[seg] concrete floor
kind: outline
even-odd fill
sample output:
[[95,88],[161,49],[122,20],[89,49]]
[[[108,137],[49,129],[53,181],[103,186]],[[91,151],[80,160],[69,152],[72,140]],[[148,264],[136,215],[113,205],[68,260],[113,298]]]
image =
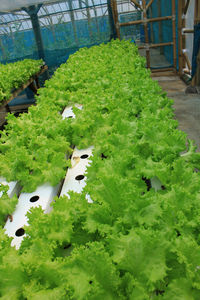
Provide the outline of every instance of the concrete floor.
[[198,148],[198,151],[200,151],[200,94],[185,94],[185,92],[187,85],[177,76],[173,74],[167,76],[163,76],[161,72],[158,76],[158,74],[153,76],[153,80],[157,80],[161,86],[167,93],[168,97],[174,100],[175,117],[179,122],[179,128],[188,134],[188,138],[194,140]]
[[[163,68],[170,67],[171,65],[171,64],[166,58],[163,54],[160,54],[160,48],[151,48],[150,51],[150,64],[151,68]],[[146,50],[144,49],[140,49],[139,52],[140,55],[146,58]],[[141,45],[144,46],[144,44]]]

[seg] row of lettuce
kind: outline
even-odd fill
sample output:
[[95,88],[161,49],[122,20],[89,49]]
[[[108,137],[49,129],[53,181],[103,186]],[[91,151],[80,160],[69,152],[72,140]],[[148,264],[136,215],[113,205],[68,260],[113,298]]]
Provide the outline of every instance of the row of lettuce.
[[25,60],[15,62],[15,63],[4,64],[0,64],[0,102],[7,100],[11,97],[11,95],[14,90],[19,88],[25,83],[34,75],[39,72],[43,64],[43,61],[41,60],[23,59]]
[[[178,130],[172,107],[172,101],[168,99],[156,82],[151,80],[149,71],[144,68],[145,62],[138,54],[137,48],[131,43],[126,41],[114,41],[88,49],[83,48],[71,56],[66,64],[62,65],[40,91],[37,101],[37,106],[31,107],[28,114],[24,114],[16,119],[13,115],[8,115],[8,124],[2,134],[0,146],[1,175],[10,180],[18,180],[27,192],[33,191],[39,183],[50,182],[54,185],[63,179],[70,162],[65,157],[72,152],[72,144],[82,149],[94,145],[91,163],[87,170],[87,184],[81,194],[70,192],[70,201],[67,196],[56,198],[50,214],[44,214],[41,208],[33,208],[28,214],[30,226],[24,228],[27,234],[18,252],[10,246],[10,240],[1,229],[0,240],[0,295],[2,299],[110,299],[181,299],[199,300],[200,296],[200,177],[199,170],[200,156],[192,142],[188,141],[185,133]],[[73,108],[77,118],[63,120],[60,113],[66,105],[83,104],[83,109]],[[156,178],[161,182],[162,188],[156,191],[151,185],[150,178]],[[92,198],[93,203],[87,203],[86,194]],[[0,199],[0,207],[4,205]]]

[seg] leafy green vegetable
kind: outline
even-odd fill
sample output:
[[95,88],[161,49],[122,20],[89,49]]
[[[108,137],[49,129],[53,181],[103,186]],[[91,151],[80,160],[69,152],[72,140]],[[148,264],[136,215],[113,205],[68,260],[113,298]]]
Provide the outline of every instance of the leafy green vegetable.
[[[10,240],[0,231],[0,295],[2,299],[95,299],[185,299],[200,300],[200,172],[200,156],[192,142],[187,140],[187,135],[177,129],[178,124],[174,117],[172,106],[173,102],[168,99],[156,82],[152,81],[149,71],[144,68],[145,62],[138,54],[137,48],[128,41],[114,41],[88,49],[83,48],[69,58],[68,62],[60,67],[40,91],[37,101],[37,106],[30,109],[28,114],[16,118],[9,115],[8,124],[0,140],[1,173],[9,180],[19,180],[25,191],[32,191],[37,185],[48,181],[55,185],[63,178],[66,168],[70,163],[65,158],[65,154],[72,151],[70,144],[81,148],[94,145],[93,154],[90,165],[87,169],[87,184],[81,194],[70,192],[70,199],[66,196],[54,199],[52,213],[44,214],[41,208],[32,208],[28,214],[29,224],[25,229],[26,235],[18,252],[10,246]],[[70,103],[77,118],[64,120],[59,113]],[[161,189],[152,188],[152,177],[161,183]],[[89,204],[86,199],[88,193],[94,202]],[[80,111],[74,104],[81,104],[84,108]]]
[[0,226],[3,226],[5,223],[5,218],[9,215],[11,215],[14,211],[16,205],[18,201],[18,199],[16,195],[14,195],[11,199],[8,195],[7,192],[9,188],[7,185],[1,184],[0,185]]
[[23,61],[19,61],[14,63],[5,64],[7,65],[0,64],[0,103],[1,101],[9,99],[13,91],[14,90],[19,88],[25,83],[34,75],[39,72],[40,69],[44,61],[40,60],[24,59]]

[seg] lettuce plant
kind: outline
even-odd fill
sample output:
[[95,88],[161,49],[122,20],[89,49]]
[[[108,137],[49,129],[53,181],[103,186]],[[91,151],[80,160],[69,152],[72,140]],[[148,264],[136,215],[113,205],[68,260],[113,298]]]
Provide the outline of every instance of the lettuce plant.
[[39,72],[40,69],[44,61],[40,60],[24,59],[23,61],[19,61],[14,63],[5,64],[7,65],[0,64],[0,103],[4,100],[8,100],[14,90],[19,88],[25,83],[34,75]]
[[[183,299],[200,300],[200,218],[200,157],[193,142],[188,139],[185,133],[177,129],[178,123],[175,119],[172,106],[173,101],[169,99],[156,82],[151,79],[149,71],[145,69],[145,60],[138,55],[137,47],[128,41],[113,41],[89,49],[83,48],[71,56],[67,62],[57,69],[52,78],[46,82],[37,99],[37,106],[30,109],[28,113],[16,118],[10,114],[6,128],[2,133],[0,144],[1,173],[9,180],[19,180],[25,191],[32,191],[39,183],[50,182],[55,185],[62,179],[69,163],[65,158],[65,153],[71,153],[73,144],[80,148],[94,145],[94,150],[90,165],[87,169],[87,184],[81,194],[70,192],[70,199],[66,196],[54,199],[52,212],[45,215],[40,207],[33,208],[28,212],[29,226],[25,227],[26,235],[18,252],[9,246],[11,241],[0,231],[0,295],[2,299],[93,299],[142,299]],[[70,103],[77,118],[64,120],[59,113]],[[154,187],[152,178],[160,183],[160,189]],[[86,201],[88,193],[93,201],[92,205]],[[84,108],[80,111],[74,104],[81,104]]]

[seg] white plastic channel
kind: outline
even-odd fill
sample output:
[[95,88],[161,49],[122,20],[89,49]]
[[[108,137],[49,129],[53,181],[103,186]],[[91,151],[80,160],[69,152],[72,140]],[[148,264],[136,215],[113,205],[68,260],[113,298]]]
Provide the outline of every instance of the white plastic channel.
[[[90,156],[92,156],[92,151],[93,147],[92,146],[87,149],[83,149],[79,150],[80,149],[75,148],[73,154],[72,153],[71,163],[72,167],[68,169],[61,191],[60,196],[64,196],[65,195],[69,196],[68,192],[71,191],[78,192],[76,193],[81,193],[83,189],[86,184],[86,176],[84,175],[86,170],[87,166],[89,166],[90,161],[89,160]],[[72,107],[67,107],[64,111],[62,115],[65,119],[67,117],[70,118],[75,118],[75,115]],[[91,196],[87,195],[87,199],[89,203],[93,202],[90,197]],[[82,109],[82,105],[75,105],[77,108]]]
[[[60,196],[66,195],[69,196],[67,192],[72,191],[79,193],[81,193],[86,184],[86,176],[84,175],[86,170],[87,166],[89,166],[90,162],[89,158],[92,156],[92,151],[93,147],[91,146],[90,148],[78,150],[76,147],[72,155],[71,162],[72,167],[68,169],[68,171],[62,188]],[[90,199],[89,195],[87,196],[88,202],[92,202],[91,197]]]
[[154,190],[157,191],[162,189],[162,184],[159,179],[155,176],[156,177],[154,177],[150,179],[152,188],[156,189]]
[[[25,235],[23,227],[28,224],[28,220],[26,215],[30,208],[35,207],[41,206],[45,213],[49,213],[51,209],[50,205],[54,198],[58,193],[59,188],[60,184],[54,187],[47,183],[40,186],[32,193],[22,193],[19,197],[17,206],[15,211],[12,216],[13,220],[8,219],[5,225],[6,233],[9,236],[13,238],[11,245],[16,247],[18,250]],[[62,115],[63,119],[72,117],[74,118],[75,116],[73,112],[72,107],[67,107],[64,111]],[[77,107],[81,109],[82,107],[77,105]],[[10,184],[13,185],[15,184]]]
[[[0,177],[0,183],[4,185],[8,185],[9,189],[8,189],[7,193],[10,198],[12,198],[14,195],[15,194],[18,196],[21,189],[20,184],[19,186],[18,182],[13,181],[9,182],[7,182],[4,178]],[[1,193],[0,195],[1,197]]]
[[[63,119],[68,118],[75,118],[75,115],[73,111],[73,107],[71,105],[70,107],[66,107],[63,112],[62,115],[62,117]],[[75,104],[74,106],[80,109],[80,110],[82,109],[82,105]]]
[[11,246],[15,246],[18,250],[20,246],[23,239],[25,235],[25,232],[23,228],[26,225],[28,225],[28,219],[26,215],[30,208],[35,207],[41,206],[45,213],[48,213],[50,209],[50,204],[55,196],[56,196],[59,188],[59,184],[55,187],[53,187],[48,184],[44,184],[36,189],[36,191],[32,193],[23,193],[20,195],[16,209],[12,216],[13,216],[13,221],[7,220],[5,227],[6,231],[5,232],[8,236],[13,237],[13,239],[11,243]]

